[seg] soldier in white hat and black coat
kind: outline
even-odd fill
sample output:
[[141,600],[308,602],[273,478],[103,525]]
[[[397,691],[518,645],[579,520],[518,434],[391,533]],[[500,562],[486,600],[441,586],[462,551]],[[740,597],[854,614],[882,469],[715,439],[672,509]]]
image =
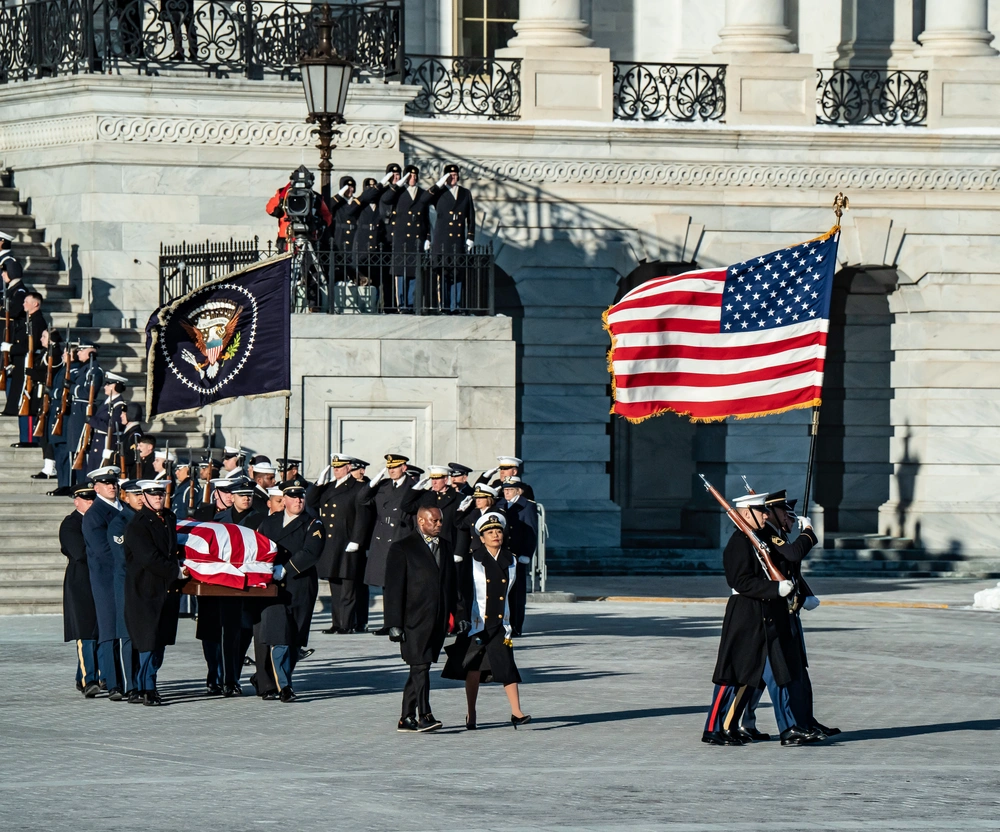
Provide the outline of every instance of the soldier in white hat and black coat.
[[74,511],[62,520],[59,531],[60,550],[68,559],[63,586],[64,641],[75,641],[77,664],[77,688],[88,698],[95,698],[99,691],[97,659],[97,617],[90,580],[85,539],[82,526],[84,517],[93,504],[97,495],[91,483],[84,483],[73,489]]
[[368,555],[368,561],[365,574],[365,583],[370,587],[383,587],[386,575],[386,560],[390,544],[410,533],[413,529],[412,516],[402,508],[414,483],[406,474],[409,459],[402,454],[385,454],[386,465],[357,496],[362,505],[373,506],[376,520]]

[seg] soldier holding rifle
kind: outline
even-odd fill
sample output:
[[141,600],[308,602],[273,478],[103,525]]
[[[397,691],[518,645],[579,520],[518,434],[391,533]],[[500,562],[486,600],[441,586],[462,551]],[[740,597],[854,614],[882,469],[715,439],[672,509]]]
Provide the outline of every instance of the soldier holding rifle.
[[92,431],[90,420],[95,415],[101,389],[104,385],[104,372],[97,362],[97,348],[91,344],[81,343],[77,350],[77,358],[79,365],[73,382],[68,423],[67,445],[72,459],[71,467],[74,473],[74,482],[84,482],[86,453],[90,443]]
[[35,411],[33,397],[35,382],[34,369],[41,363],[42,349],[42,335],[47,329],[47,323],[41,312],[42,297],[34,291],[24,295],[23,306],[25,317],[17,321],[13,327],[14,337],[13,342],[5,342],[0,348],[9,353],[11,364],[7,374],[8,394],[4,415],[17,415],[19,419],[19,441],[11,446],[20,448],[37,447],[33,439]]
[[796,600],[795,585],[779,568],[778,563],[800,561],[818,541],[807,518],[801,518],[802,534],[791,544],[773,532],[767,520],[775,520],[780,529],[785,495],[768,506],[768,494],[749,494],[736,499],[734,509],[706,480],[706,487],[737,526],[722,555],[727,581],[734,593],[727,604],[717,662],[713,679],[716,685],[702,741],[714,745],[741,745],[750,740],[738,733],[739,720],[753,692],[770,675],[779,694],[774,708],[783,745],[798,745],[816,742],[824,738],[823,734],[791,723],[787,703],[788,686],[802,677],[805,664],[800,642],[793,634],[790,621]]

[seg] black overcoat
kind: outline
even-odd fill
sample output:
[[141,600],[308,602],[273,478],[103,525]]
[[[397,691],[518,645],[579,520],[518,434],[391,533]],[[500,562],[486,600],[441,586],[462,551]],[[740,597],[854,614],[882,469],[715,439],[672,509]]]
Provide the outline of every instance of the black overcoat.
[[323,523],[304,512],[284,526],[284,511],[264,518],[257,531],[277,544],[277,552],[274,563],[285,566],[286,574],[278,584],[278,597],[265,601],[254,629],[254,638],[267,645],[296,645],[301,622],[311,615],[318,590],[316,566],[323,552],[324,542]]
[[413,255],[423,251],[423,244],[428,239],[429,227],[428,212],[431,199],[430,193],[417,186],[412,197],[407,188],[397,184],[389,187],[380,199],[380,205],[393,255],[393,275],[413,277],[416,273],[416,261]]
[[[749,539],[737,530],[730,539],[723,554],[727,584],[738,593],[731,596],[727,603],[717,661],[713,679],[716,684],[757,687],[762,679],[765,662],[769,657],[776,684],[785,685],[801,676],[803,665],[800,640],[794,637],[791,627],[788,602],[778,594],[778,582],[769,580],[758,560]],[[794,543],[783,545],[787,558],[801,560],[817,540],[810,532],[804,532]],[[780,555],[768,529],[758,534],[768,546],[776,560]]]
[[451,189],[446,187],[439,188],[435,185],[429,189],[430,201],[437,211],[433,230],[432,243],[432,253],[437,254],[467,254],[467,240],[474,240],[476,227],[474,202],[470,190],[461,186],[456,186],[457,196],[452,194]]
[[[381,214],[379,202],[387,186],[376,186],[375,188],[366,190],[359,199],[363,203],[357,221],[357,233],[355,243],[355,250],[359,253],[377,252],[382,250],[386,239],[385,223]],[[371,192],[374,192],[370,200],[366,199]]]
[[377,202],[381,195],[381,189],[376,186],[365,190],[358,196],[348,199],[338,194],[334,194],[332,198],[332,206],[335,224],[334,237],[334,245],[337,250],[344,252],[351,252],[357,243],[360,231],[359,219],[365,208],[372,202]]
[[393,543],[389,549],[386,579],[384,590],[384,624],[386,628],[399,627],[405,632],[405,639],[400,645],[401,656],[407,664],[428,664],[437,660],[448,631],[449,617],[456,612],[456,572],[451,547],[447,540],[440,538],[440,567],[419,531],[415,531],[402,539]]
[[410,477],[404,476],[398,486],[391,480],[387,478],[381,480],[373,486],[369,484],[358,493],[358,501],[365,505],[373,507],[375,518],[375,524],[368,552],[368,559],[364,581],[368,586],[383,586],[386,578],[386,561],[390,545],[395,541],[403,538],[413,530],[412,515],[403,510],[403,506],[407,502],[413,484]]
[[461,495],[449,488],[441,492],[436,492],[431,490],[410,492],[416,497],[415,504],[412,500],[405,508],[411,513],[415,514],[422,507],[437,508],[442,512],[442,526],[440,536],[447,539],[454,549],[456,534],[455,522],[458,506],[463,499]]
[[[373,509],[370,505],[360,502],[358,496],[364,486],[353,477],[349,475],[339,486],[336,481],[321,486],[313,484],[307,492],[306,505],[323,524],[325,531],[325,545],[317,569],[319,577],[325,580],[338,579],[355,579],[361,572],[361,565],[365,555],[365,536]],[[357,551],[346,553],[346,546],[351,543],[357,544]]]
[[159,515],[144,505],[125,529],[124,544],[126,563],[125,618],[133,648],[140,652],[149,652],[175,643],[180,600],[179,569],[181,562],[177,549],[176,519],[172,512],[165,510]]
[[63,588],[64,641],[71,641],[79,639],[92,640],[97,638],[97,617],[91,588],[85,541],[82,530],[83,514],[75,510],[71,514],[66,516],[60,525],[59,536],[61,551],[68,559]]

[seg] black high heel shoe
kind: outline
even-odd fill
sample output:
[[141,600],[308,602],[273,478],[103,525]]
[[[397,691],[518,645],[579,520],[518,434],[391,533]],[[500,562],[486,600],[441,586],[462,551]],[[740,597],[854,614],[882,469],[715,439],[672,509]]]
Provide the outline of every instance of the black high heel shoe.
[[511,714],[511,723],[516,730],[519,725],[523,725],[528,724],[531,720],[531,715],[525,715],[521,717],[517,717]]
[[466,717],[465,726],[466,730],[477,730],[477,725],[475,721],[470,721],[468,716]]

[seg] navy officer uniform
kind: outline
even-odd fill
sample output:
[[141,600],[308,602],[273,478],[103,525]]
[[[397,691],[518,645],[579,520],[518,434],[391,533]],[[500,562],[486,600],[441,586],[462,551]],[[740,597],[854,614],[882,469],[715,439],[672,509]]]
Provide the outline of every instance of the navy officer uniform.
[[466,269],[458,265],[456,257],[472,252],[476,233],[475,207],[471,192],[459,184],[459,167],[455,164],[448,164],[444,166],[442,178],[429,189],[430,203],[435,209],[436,214],[432,237],[431,251],[436,261],[435,276],[438,282],[433,300],[437,308],[452,311],[460,309],[462,298],[462,286],[465,281]]
[[[370,587],[381,587],[385,584],[387,551],[393,542],[406,536],[413,529],[412,516],[402,509],[414,484],[411,478],[406,475],[406,467],[409,460],[405,455],[385,454],[386,467],[359,492],[358,499],[363,505],[373,506],[376,519],[369,550],[364,582]],[[394,480],[388,471],[402,471]]]
[[526,613],[526,594],[530,576],[530,567],[537,547],[539,532],[537,504],[525,496],[525,492],[531,488],[517,476],[513,476],[502,481],[506,503],[504,511],[508,525],[508,537],[504,544],[517,556],[517,581],[511,593],[510,618],[515,636],[521,636]]
[[119,484],[119,491],[123,494],[122,510],[108,522],[109,543],[114,559],[114,577],[116,628],[117,635],[115,654],[122,693],[128,695],[131,700],[135,700],[138,695],[136,672],[138,668],[138,659],[134,652],[126,624],[124,606],[126,579],[126,564],[124,546],[125,530],[137,512],[130,503],[138,502],[141,491],[137,480],[127,480]]
[[86,544],[82,527],[84,516],[92,506],[97,496],[90,482],[76,487],[72,492],[75,507],[73,512],[64,518],[59,529],[60,550],[68,559],[63,586],[64,641],[75,641],[77,657],[76,687],[88,698],[94,698],[99,691],[97,659],[97,619],[87,562]]
[[420,170],[412,164],[403,169],[403,178],[397,183],[391,185],[381,197],[380,205],[392,251],[392,273],[395,279],[394,306],[398,309],[413,308],[413,279],[417,273],[416,264],[427,240],[429,231],[428,213],[431,200],[431,194],[416,184]]

